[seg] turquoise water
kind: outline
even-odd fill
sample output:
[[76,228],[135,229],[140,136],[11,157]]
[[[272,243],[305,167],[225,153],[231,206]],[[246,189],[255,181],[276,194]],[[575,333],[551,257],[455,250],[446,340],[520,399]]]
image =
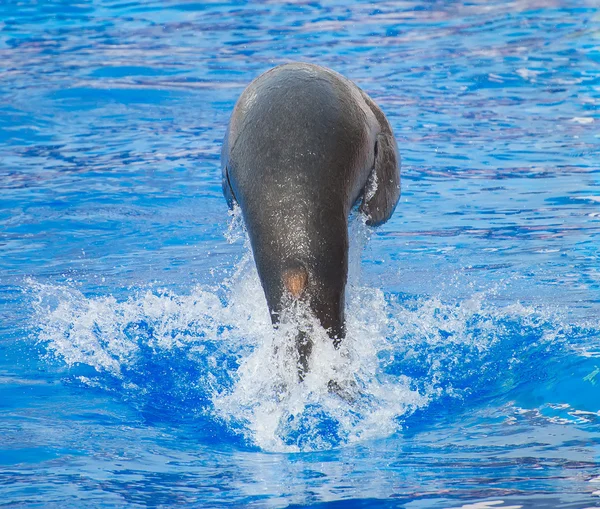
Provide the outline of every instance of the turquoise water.
[[[243,3],[73,1],[20,2],[4,0],[0,12],[0,507],[396,507],[417,508],[600,507],[600,8],[596,1],[352,2]],[[220,189],[219,149],[229,115],[242,89],[262,71],[294,59],[326,65],[354,80],[380,104],[393,125],[403,159],[403,194],[393,219],[373,232],[353,218],[347,342],[336,352],[322,334],[316,337],[317,358],[304,385],[288,384],[286,331],[273,332],[240,219],[229,214]],[[350,401],[327,393],[330,376],[355,380],[361,392]]]

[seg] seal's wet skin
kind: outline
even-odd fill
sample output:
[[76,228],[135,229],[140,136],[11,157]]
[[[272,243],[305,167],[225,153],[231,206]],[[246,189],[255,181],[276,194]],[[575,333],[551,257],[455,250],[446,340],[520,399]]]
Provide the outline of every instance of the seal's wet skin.
[[[353,205],[362,197],[360,209],[369,225],[376,226],[387,221],[394,211],[400,195],[399,155],[390,124],[375,102],[352,82],[332,70],[312,64],[294,63],[277,67],[259,76],[245,89],[234,108],[222,148],[223,191],[230,207],[239,204],[248,231],[257,268],[274,325],[287,301],[305,301],[337,346],[345,335],[344,314],[344,296],[348,267],[348,216]],[[307,368],[312,342],[300,332],[297,342],[299,353],[299,375],[302,380]]]

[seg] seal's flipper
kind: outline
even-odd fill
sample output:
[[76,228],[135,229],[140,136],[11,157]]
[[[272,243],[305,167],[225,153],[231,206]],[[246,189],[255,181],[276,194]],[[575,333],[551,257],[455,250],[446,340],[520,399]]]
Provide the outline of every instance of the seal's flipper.
[[230,209],[233,209],[236,202],[231,185],[229,178],[227,166],[228,162],[228,148],[229,130],[229,126],[226,131],[221,152],[221,159],[222,181],[222,188],[223,194],[225,198]]
[[223,165],[222,170],[222,188],[223,194],[225,198],[230,209],[233,210],[236,203],[236,200],[232,190],[227,171],[227,167]]
[[375,148],[375,160],[374,165],[364,190],[363,201],[359,210],[367,216],[367,225],[372,226],[381,225],[389,219],[394,211],[400,196],[400,158],[393,135],[381,132],[377,137]]

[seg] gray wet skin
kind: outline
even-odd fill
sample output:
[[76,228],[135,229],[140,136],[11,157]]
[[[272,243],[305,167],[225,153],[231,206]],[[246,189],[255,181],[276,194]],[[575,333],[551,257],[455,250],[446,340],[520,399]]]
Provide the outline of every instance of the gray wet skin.
[[[249,235],[256,264],[273,322],[277,323],[284,305],[294,299],[304,300],[337,346],[345,335],[344,314],[344,298],[348,267],[348,215],[357,200],[362,199],[360,210],[367,218],[367,225],[376,226],[386,222],[394,211],[400,195],[400,159],[391,127],[385,116],[373,100],[353,83],[334,71],[312,64],[295,63],[279,66],[261,75],[246,88],[235,105],[224,140],[221,159],[223,191],[230,208],[239,203]],[[300,379],[307,368],[312,343],[304,334],[299,334]]]

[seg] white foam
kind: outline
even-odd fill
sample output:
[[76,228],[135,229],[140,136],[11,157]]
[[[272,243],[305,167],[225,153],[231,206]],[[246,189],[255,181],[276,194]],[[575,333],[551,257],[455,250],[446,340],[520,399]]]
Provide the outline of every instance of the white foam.
[[[291,310],[277,331],[272,327],[264,296],[246,240],[245,253],[232,277],[219,288],[194,287],[187,296],[166,291],[140,290],[121,302],[112,296],[88,298],[74,287],[28,282],[35,296],[40,341],[47,345],[48,350],[71,367],[82,363],[121,381],[122,390],[139,389],[128,374],[143,369],[144,356],[153,351],[160,363],[164,354],[176,351],[207,371],[200,370],[198,386],[204,400],[211,402],[207,414],[266,451],[296,451],[328,448],[358,441],[389,436],[401,429],[404,418],[442,396],[463,397],[456,385],[465,374],[486,366],[486,353],[504,338],[497,319],[516,316],[523,327],[539,318],[535,310],[518,304],[500,309],[486,305],[486,294],[477,294],[462,303],[446,303],[436,297],[421,298],[407,303],[392,296],[386,298],[381,290],[360,285],[360,255],[369,235],[360,216],[351,223],[352,243],[347,301],[347,336],[338,350],[324,331],[300,306]],[[303,383],[298,383],[296,335],[299,326],[309,331],[314,345],[308,373]],[[402,366],[419,368],[422,375],[418,380],[404,374]],[[102,387],[102,381],[88,379],[86,374],[80,381]],[[239,222],[229,230],[233,242],[240,227]],[[546,340],[556,342],[557,332],[549,329]],[[143,391],[162,390],[148,385]]]

